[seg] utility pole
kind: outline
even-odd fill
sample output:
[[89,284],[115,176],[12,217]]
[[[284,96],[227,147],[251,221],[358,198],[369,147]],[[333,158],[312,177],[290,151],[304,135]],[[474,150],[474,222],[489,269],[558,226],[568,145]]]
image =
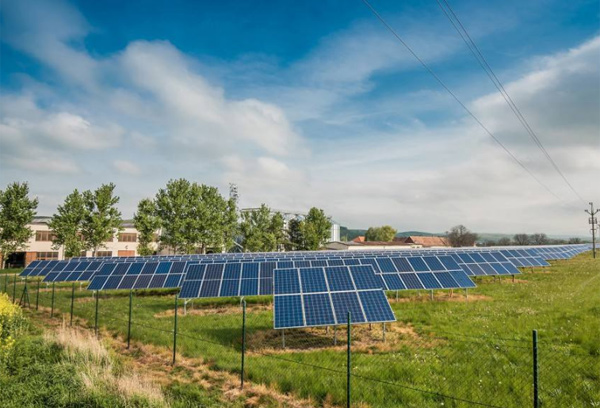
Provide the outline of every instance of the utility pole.
[[584,211],[592,217],[588,220],[591,226],[592,238],[593,254],[593,258],[596,258],[596,235],[595,237],[598,221],[596,215],[599,211],[598,209],[594,211],[593,201],[589,203],[590,206],[590,210],[586,210]]

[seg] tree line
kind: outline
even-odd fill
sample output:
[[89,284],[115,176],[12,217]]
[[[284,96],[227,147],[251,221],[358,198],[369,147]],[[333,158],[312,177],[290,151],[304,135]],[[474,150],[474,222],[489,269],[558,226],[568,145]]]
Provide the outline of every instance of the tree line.
[[[316,250],[328,241],[331,226],[331,222],[322,209],[312,207],[305,219],[293,219],[286,223],[282,214],[273,211],[265,204],[254,210],[240,212],[234,200],[223,197],[216,188],[182,179],[171,180],[151,198],[144,198],[139,202],[133,218],[133,223],[138,232],[138,255],[149,255],[155,252],[154,243],[160,248],[175,254],[206,253],[208,249],[223,251],[236,246],[245,251]],[[64,248],[65,257],[79,256],[83,251],[91,250],[94,254],[123,229],[122,215],[117,206],[120,199],[115,193],[115,185],[109,182],[96,189],[81,192],[76,189],[68,195],[47,224],[52,233],[53,249]],[[0,251],[5,256],[25,250],[33,232],[28,226],[34,219],[38,204],[38,198],[29,198],[29,184],[16,182],[8,185],[5,190],[0,190]]]

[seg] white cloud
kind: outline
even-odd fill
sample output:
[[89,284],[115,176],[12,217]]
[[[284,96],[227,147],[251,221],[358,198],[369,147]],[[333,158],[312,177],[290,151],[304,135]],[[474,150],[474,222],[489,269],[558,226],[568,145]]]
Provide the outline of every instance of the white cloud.
[[135,164],[129,161],[125,160],[113,160],[113,166],[118,172],[126,175],[137,176],[142,175],[142,170]]
[[282,110],[275,105],[266,103],[256,99],[232,100],[227,98],[223,89],[212,85],[192,70],[190,61],[168,42],[146,42],[140,41],[129,45],[119,58],[122,69],[121,73],[125,80],[134,84],[139,92],[153,95],[155,112],[161,112],[168,126],[174,127],[174,139],[188,148],[196,147],[213,149],[225,143],[230,150],[241,150],[240,147],[257,147],[271,154],[285,155],[301,141]]
[[[77,188],[92,188],[111,179],[119,184],[123,214],[131,214],[139,197],[151,196],[170,178],[185,177],[193,181],[222,186],[234,181],[239,185],[242,205],[255,206],[264,202],[275,208],[306,209],[316,204],[344,224],[357,228],[386,223],[401,229],[441,231],[461,222],[478,231],[512,232],[542,230],[551,233],[587,233],[586,226],[572,206],[571,194],[533,145],[498,94],[479,95],[468,105],[539,177],[569,203],[556,200],[511,161],[486,134],[446,100],[440,89],[425,87],[400,96],[389,92],[383,96],[368,94],[379,86],[378,75],[403,74],[417,66],[399,44],[374,22],[359,23],[323,39],[316,48],[291,67],[279,67],[266,58],[258,64],[238,62],[231,75],[243,74],[233,80],[214,74],[222,66],[212,67],[213,74],[201,74],[200,61],[185,54],[167,41],[135,41],[117,53],[99,58],[87,52],[83,41],[91,28],[78,11],[62,2],[52,3],[28,0],[7,2],[3,42],[37,59],[58,75],[43,86],[25,81],[21,91],[4,95],[0,100],[1,182],[28,177],[34,190],[56,197]],[[520,76],[504,84],[554,158],[584,197],[599,200],[596,180],[600,178],[598,53],[600,41],[597,37],[569,51],[532,60]],[[454,54],[459,42],[436,31],[401,22],[395,22],[407,40],[429,62],[439,63]],[[414,113],[441,107],[449,122],[433,125]],[[262,83],[252,82],[257,70]]]

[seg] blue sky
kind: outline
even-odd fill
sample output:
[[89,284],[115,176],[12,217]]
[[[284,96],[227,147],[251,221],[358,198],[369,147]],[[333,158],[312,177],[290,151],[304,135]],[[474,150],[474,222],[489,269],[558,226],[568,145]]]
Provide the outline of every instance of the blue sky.
[[[316,204],[336,220],[353,228],[388,223],[401,230],[443,231],[460,222],[478,231],[587,234],[582,204],[536,148],[434,1],[375,1],[371,3],[491,131],[556,195],[549,194],[507,156],[381,25],[361,1],[280,2],[118,1],[6,1],[2,4],[1,40],[0,185],[16,180],[30,182],[32,192],[40,198],[40,213],[49,215],[73,188],[86,189],[111,181],[117,183],[123,216],[131,217],[140,198],[152,196],[168,179],[182,177],[220,187],[226,195],[228,182],[238,183],[242,206],[255,206],[263,202],[280,209],[304,210]],[[600,201],[600,67],[599,6],[597,1],[456,1],[451,5],[560,168],[585,200]]]

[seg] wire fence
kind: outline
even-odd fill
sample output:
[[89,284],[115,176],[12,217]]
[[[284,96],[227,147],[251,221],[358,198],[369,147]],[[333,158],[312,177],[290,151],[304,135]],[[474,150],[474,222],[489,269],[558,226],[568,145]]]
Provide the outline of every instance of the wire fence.
[[104,334],[120,336],[129,348],[131,342],[147,343],[168,348],[172,353],[171,364],[176,364],[180,355],[196,359],[216,370],[224,370],[239,376],[241,388],[247,381],[266,385],[284,393],[290,393],[318,405],[365,407],[527,407],[600,407],[600,357],[598,349],[587,350],[575,343],[555,344],[525,333],[526,338],[516,339],[475,336],[445,332],[428,333],[400,323],[348,325],[299,329],[279,330],[272,329],[272,306],[268,298],[249,304],[220,300],[202,307],[177,299],[176,294],[117,292],[94,294],[83,289],[77,284],[46,285],[37,281],[27,283],[12,277],[0,277],[0,288],[24,306]]

